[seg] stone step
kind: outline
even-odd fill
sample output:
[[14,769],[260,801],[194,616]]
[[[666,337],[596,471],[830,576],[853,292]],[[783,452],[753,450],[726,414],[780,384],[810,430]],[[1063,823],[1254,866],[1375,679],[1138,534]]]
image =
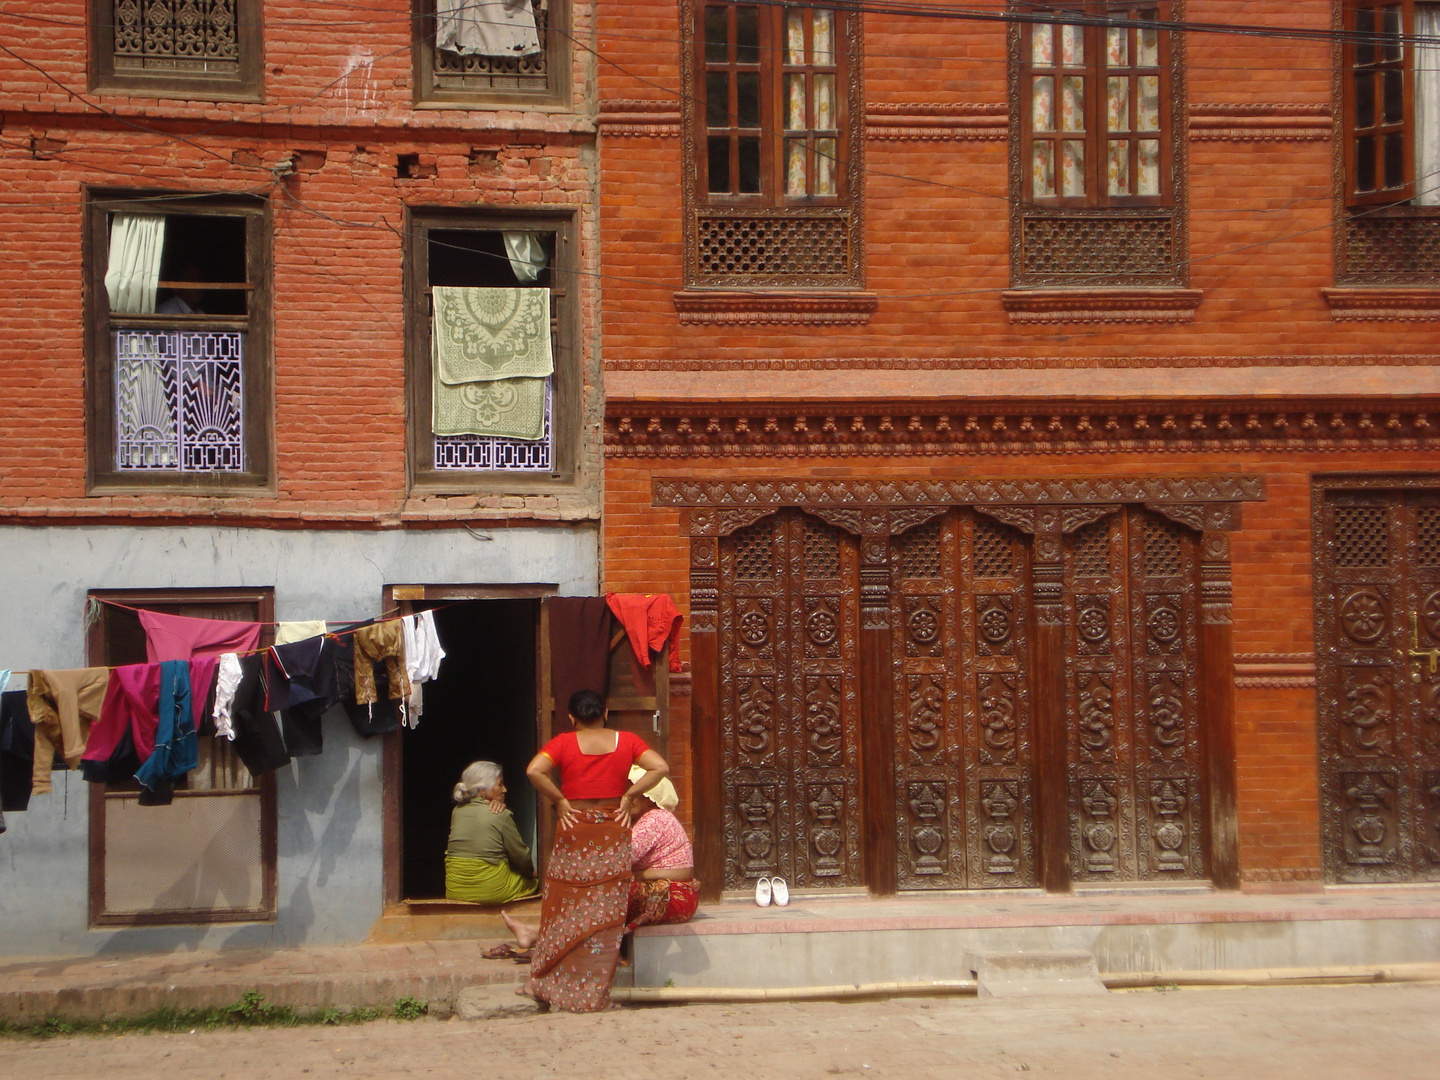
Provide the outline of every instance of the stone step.
[[[410,942],[491,939],[508,939],[510,933],[501,916],[502,908],[444,900],[415,900],[387,906],[372,928],[368,941],[372,944],[394,944]],[[540,899],[536,898],[505,905],[504,909],[529,922],[538,922],[540,915]]]
[[1082,950],[1038,950],[1026,952],[978,952],[970,954],[969,967],[975,977],[978,997],[1008,997],[1054,995],[1107,994],[1108,990],[1101,980],[1094,953]]

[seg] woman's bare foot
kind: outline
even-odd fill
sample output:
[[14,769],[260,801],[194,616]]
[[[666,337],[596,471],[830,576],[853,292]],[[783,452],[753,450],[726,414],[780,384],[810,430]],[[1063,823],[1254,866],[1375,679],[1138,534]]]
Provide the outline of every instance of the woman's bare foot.
[[516,919],[508,911],[501,911],[502,918],[514,936],[518,945],[523,950],[532,949],[538,940],[538,929]]

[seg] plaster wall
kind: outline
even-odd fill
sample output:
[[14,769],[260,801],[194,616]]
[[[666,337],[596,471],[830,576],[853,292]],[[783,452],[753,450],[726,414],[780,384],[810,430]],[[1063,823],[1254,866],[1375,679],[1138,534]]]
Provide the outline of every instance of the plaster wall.
[[[384,584],[553,584],[562,595],[591,594],[598,589],[597,532],[593,527],[361,531],[275,530],[201,526],[159,529],[122,526],[0,528],[0,557],[12,598],[10,618],[0,622],[0,663],[15,669],[78,667],[85,663],[81,617],[86,590],[274,586],[276,619],[354,620],[378,614]],[[8,815],[0,846],[0,954],[10,957],[342,943],[363,940],[382,911],[381,744],[357,736],[338,709],[325,717],[323,755],[296,760],[277,773],[278,853],[278,919],[273,923],[89,929],[87,906],[88,792],[78,773],[55,773],[53,794],[33,796],[28,812]]]

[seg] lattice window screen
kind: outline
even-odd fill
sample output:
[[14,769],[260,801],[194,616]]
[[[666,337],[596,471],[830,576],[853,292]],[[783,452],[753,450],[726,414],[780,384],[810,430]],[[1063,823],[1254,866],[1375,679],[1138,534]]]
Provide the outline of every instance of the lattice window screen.
[[753,525],[737,530],[732,537],[735,562],[735,574],[738,579],[765,580],[775,577],[774,555],[773,519],[767,519]]
[[1175,225],[1172,213],[1162,213],[1142,216],[1067,216],[1055,214],[1035,214],[1022,217],[1020,272],[1015,283],[1029,285],[1054,284],[1090,285],[1125,284],[1156,284],[1178,282],[1181,276],[1175,257]]
[[838,531],[827,524],[807,518],[804,523],[804,571],[807,579],[832,579],[840,576],[840,540]]
[[1440,285],[1440,217],[1415,215],[1389,216],[1371,214],[1363,217],[1348,218],[1344,221],[1341,266],[1339,276],[1340,283],[1354,285]]
[[942,576],[941,554],[942,524],[940,520],[932,520],[909,530],[896,539],[900,559],[902,576],[913,579],[932,579]]
[[1381,506],[1340,506],[1335,508],[1335,566],[1346,568],[1385,567],[1389,561],[1387,508]]
[[1108,577],[1111,573],[1110,548],[1110,522],[1102,520],[1081,527],[1074,533],[1074,573],[1080,577]]
[[1171,522],[1151,519],[1146,521],[1144,536],[1144,556],[1146,577],[1173,577],[1183,572],[1182,548],[1183,538],[1182,527]]
[[239,70],[240,51],[237,20],[237,0],[116,0],[113,4],[113,63],[117,72],[159,72],[177,74],[236,74]]
[[1417,564],[1425,567],[1440,566],[1440,506],[1422,506],[1417,508],[1416,515],[1417,534],[1416,553]]
[[549,82],[549,47],[548,26],[551,15],[547,0],[536,0],[534,7],[536,26],[543,48],[541,52],[526,56],[497,56],[465,55],[432,45],[434,80],[437,88],[473,91],[547,89]]
[[973,544],[974,550],[974,576],[989,578],[1011,576],[1014,571],[1012,541],[1005,527],[981,515],[976,515]]
[[265,903],[262,852],[262,805],[259,791],[241,795],[178,795],[169,807],[142,807],[135,796],[106,797],[105,912],[110,915],[136,915],[175,912],[263,913]]

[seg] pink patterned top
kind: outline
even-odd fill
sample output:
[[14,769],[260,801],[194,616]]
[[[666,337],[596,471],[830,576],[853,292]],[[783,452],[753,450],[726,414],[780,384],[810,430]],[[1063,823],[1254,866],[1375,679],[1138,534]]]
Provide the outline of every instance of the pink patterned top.
[[670,811],[655,807],[642,816],[634,825],[631,838],[632,858],[632,869],[636,871],[653,869],[690,868],[694,865],[693,848],[680,822]]

